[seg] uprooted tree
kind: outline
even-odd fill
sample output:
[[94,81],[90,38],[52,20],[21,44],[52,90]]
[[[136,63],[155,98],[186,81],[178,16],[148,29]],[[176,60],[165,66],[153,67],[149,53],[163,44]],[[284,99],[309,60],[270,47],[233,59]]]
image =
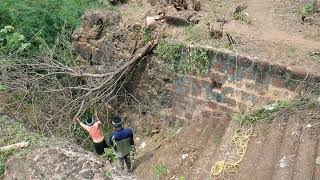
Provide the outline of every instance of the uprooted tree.
[[86,109],[99,103],[106,103],[116,96],[130,76],[135,67],[143,57],[155,47],[157,41],[149,41],[147,44],[131,56],[125,64],[108,72],[102,73],[91,73],[86,66],[68,66],[57,61],[53,58],[45,57],[41,59],[32,60],[28,59],[23,59],[15,63],[4,63],[2,67],[2,72],[1,84],[12,91],[14,91],[22,95],[19,101],[14,102],[14,104],[18,104],[23,101],[29,101],[34,104],[35,98],[43,98],[50,105],[50,101],[59,102],[60,106],[61,107],[49,109],[43,117],[47,119],[46,124],[47,128],[52,121],[56,121],[58,118],[75,117],[84,113]]
[[[93,12],[89,12],[84,17],[84,25],[81,27],[82,33],[76,32],[74,34],[75,47],[79,54],[80,58],[77,63],[71,63],[67,60],[62,60],[56,56],[57,48],[53,48],[47,53],[34,57],[27,57],[11,55],[1,57],[0,84],[6,89],[2,96],[6,108],[10,111],[12,115],[16,115],[20,118],[33,118],[33,120],[27,119],[29,126],[42,132],[52,133],[56,130],[62,135],[66,133],[70,133],[73,125],[71,119],[84,114],[86,110],[92,107],[98,108],[114,99],[125,90],[124,86],[131,76],[136,66],[157,44],[157,40],[152,40],[144,45],[137,45],[137,37],[133,36],[129,38],[128,36],[135,33],[128,32],[129,27],[122,25],[120,16],[111,13]],[[93,53],[103,61],[114,61],[110,64],[109,62],[104,64],[92,63],[93,57]],[[117,50],[121,44],[125,51]],[[91,55],[86,57],[80,53],[87,53]],[[87,59],[90,64],[80,62]],[[101,51],[100,55],[97,51]]]

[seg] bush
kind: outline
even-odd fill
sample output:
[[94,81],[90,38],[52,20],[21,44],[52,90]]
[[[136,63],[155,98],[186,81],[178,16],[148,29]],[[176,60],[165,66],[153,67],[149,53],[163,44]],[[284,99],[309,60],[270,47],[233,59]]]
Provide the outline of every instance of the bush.
[[38,50],[40,44],[44,41],[50,44],[54,43],[58,34],[63,30],[61,29],[72,30],[80,24],[81,20],[80,18],[86,9],[101,6],[101,2],[94,0],[45,0],[47,1],[39,0],[6,0],[1,2],[0,11],[0,29],[8,25],[10,25],[16,28],[18,32],[24,35],[26,41],[31,43],[31,49],[34,51]]

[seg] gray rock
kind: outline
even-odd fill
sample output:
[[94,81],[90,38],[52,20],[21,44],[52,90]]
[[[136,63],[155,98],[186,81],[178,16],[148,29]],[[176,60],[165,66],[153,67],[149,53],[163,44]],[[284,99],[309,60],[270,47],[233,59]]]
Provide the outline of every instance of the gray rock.
[[5,173],[4,178],[5,180],[20,179],[31,179],[35,180],[52,179],[93,179],[97,180],[104,179],[102,180],[111,179],[136,179],[133,177],[124,175],[111,165],[91,152],[89,152],[74,144],[63,141],[64,142],[46,145],[41,145],[29,151],[25,152],[19,156],[15,156],[8,160],[5,166]]

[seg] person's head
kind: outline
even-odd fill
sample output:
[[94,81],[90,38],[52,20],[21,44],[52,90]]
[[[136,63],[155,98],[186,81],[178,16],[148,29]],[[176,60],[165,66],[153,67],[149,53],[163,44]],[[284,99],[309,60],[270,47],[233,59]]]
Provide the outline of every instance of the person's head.
[[112,126],[116,129],[121,129],[122,127],[122,122],[123,122],[121,117],[119,116],[116,116],[112,117]]

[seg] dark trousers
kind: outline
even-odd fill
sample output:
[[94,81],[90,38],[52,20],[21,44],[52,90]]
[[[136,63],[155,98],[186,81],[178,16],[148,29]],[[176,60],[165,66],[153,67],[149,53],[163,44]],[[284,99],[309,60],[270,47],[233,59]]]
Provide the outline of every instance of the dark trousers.
[[119,157],[118,160],[120,168],[124,171],[124,163],[126,163],[128,173],[129,172],[131,172],[131,165],[130,152],[129,154],[123,157]]

